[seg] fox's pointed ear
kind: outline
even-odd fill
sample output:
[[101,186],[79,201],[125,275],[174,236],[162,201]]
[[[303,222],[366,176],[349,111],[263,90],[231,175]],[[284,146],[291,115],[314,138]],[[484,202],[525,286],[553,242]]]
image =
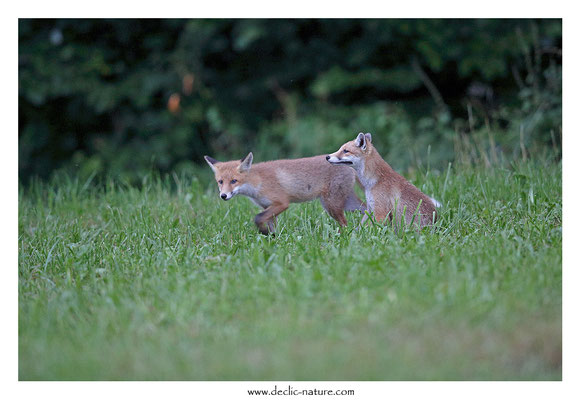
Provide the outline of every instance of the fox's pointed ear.
[[365,136],[366,141],[369,143],[373,142],[372,141],[372,137],[371,133],[366,133]]
[[241,160],[241,163],[238,169],[241,172],[246,172],[250,170],[252,163],[253,159],[253,155],[251,151],[246,157]]
[[361,132],[360,132],[355,140],[355,142],[356,146],[362,148],[360,149],[365,150],[367,146],[367,144],[366,135]]
[[214,172],[216,172],[216,168],[214,164],[218,163],[218,161],[208,156],[204,156],[204,158],[205,160],[213,171]]

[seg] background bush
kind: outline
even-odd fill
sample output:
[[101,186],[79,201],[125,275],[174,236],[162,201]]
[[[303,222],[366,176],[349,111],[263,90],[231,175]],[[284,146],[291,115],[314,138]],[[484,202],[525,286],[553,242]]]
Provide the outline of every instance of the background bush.
[[518,157],[547,148],[561,150],[561,20],[324,20],[19,20],[19,25],[19,174],[25,183],[32,176],[49,177],[57,168],[84,176],[104,174],[136,182],[146,171],[192,171],[206,153],[224,159],[240,157],[252,149],[259,160],[305,156],[333,151],[359,131],[372,132],[384,156],[401,169],[424,162],[429,145],[429,163],[442,166],[459,157],[478,158],[491,162],[500,157]]

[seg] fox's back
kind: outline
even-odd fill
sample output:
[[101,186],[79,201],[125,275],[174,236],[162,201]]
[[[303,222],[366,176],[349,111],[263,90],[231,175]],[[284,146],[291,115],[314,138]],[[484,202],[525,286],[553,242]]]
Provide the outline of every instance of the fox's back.
[[[263,189],[268,190],[281,190],[285,192],[293,202],[307,201],[321,196],[327,191],[331,184],[336,183],[343,184],[352,188],[355,180],[355,173],[352,168],[345,166],[333,166],[326,161],[325,156],[315,156],[306,158],[277,160],[258,163],[253,166],[254,172],[260,176],[263,183]],[[264,188],[265,185],[273,185],[269,188]]]

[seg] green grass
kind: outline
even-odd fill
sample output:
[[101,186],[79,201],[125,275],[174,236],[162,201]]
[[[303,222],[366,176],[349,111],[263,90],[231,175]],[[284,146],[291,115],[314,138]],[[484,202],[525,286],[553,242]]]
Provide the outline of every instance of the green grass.
[[[417,174],[411,181],[444,204],[437,226],[421,234],[411,231],[396,233],[379,225],[341,231],[317,202],[293,205],[279,218],[279,233],[275,238],[258,235],[252,219],[259,210],[244,198],[221,202],[213,184],[201,184],[197,179],[146,178],[140,188],[110,182],[104,186],[64,179],[19,189],[19,376],[21,380],[517,380],[561,380],[561,243],[561,164],[528,161],[505,168],[453,167],[448,171]],[[349,215],[351,228],[360,217]]]

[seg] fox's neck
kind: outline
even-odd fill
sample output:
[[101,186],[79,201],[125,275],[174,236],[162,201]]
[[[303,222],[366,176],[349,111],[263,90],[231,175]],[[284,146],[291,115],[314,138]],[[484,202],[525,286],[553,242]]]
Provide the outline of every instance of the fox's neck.
[[248,175],[243,184],[240,185],[238,193],[249,197],[253,197],[253,198],[258,196],[261,185],[261,181],[259,176],[252,169],[247,173]]
[[250,170],[246,179],[246,181],[235,189],[237,195],[242,195],[247,197],[251,199],[254,203],[263,208],[270,206],[272,202],[268,197],[261,193],[262,181],[259,175],[256,171]]
[[370,148],[370,154],[366,157],[364,159],[356,169],[359,181],[360,181],[364,188],[368,190],[374,187],[383,177],[391,175],[393,173],[393,169],[383,160],[375,148]]

